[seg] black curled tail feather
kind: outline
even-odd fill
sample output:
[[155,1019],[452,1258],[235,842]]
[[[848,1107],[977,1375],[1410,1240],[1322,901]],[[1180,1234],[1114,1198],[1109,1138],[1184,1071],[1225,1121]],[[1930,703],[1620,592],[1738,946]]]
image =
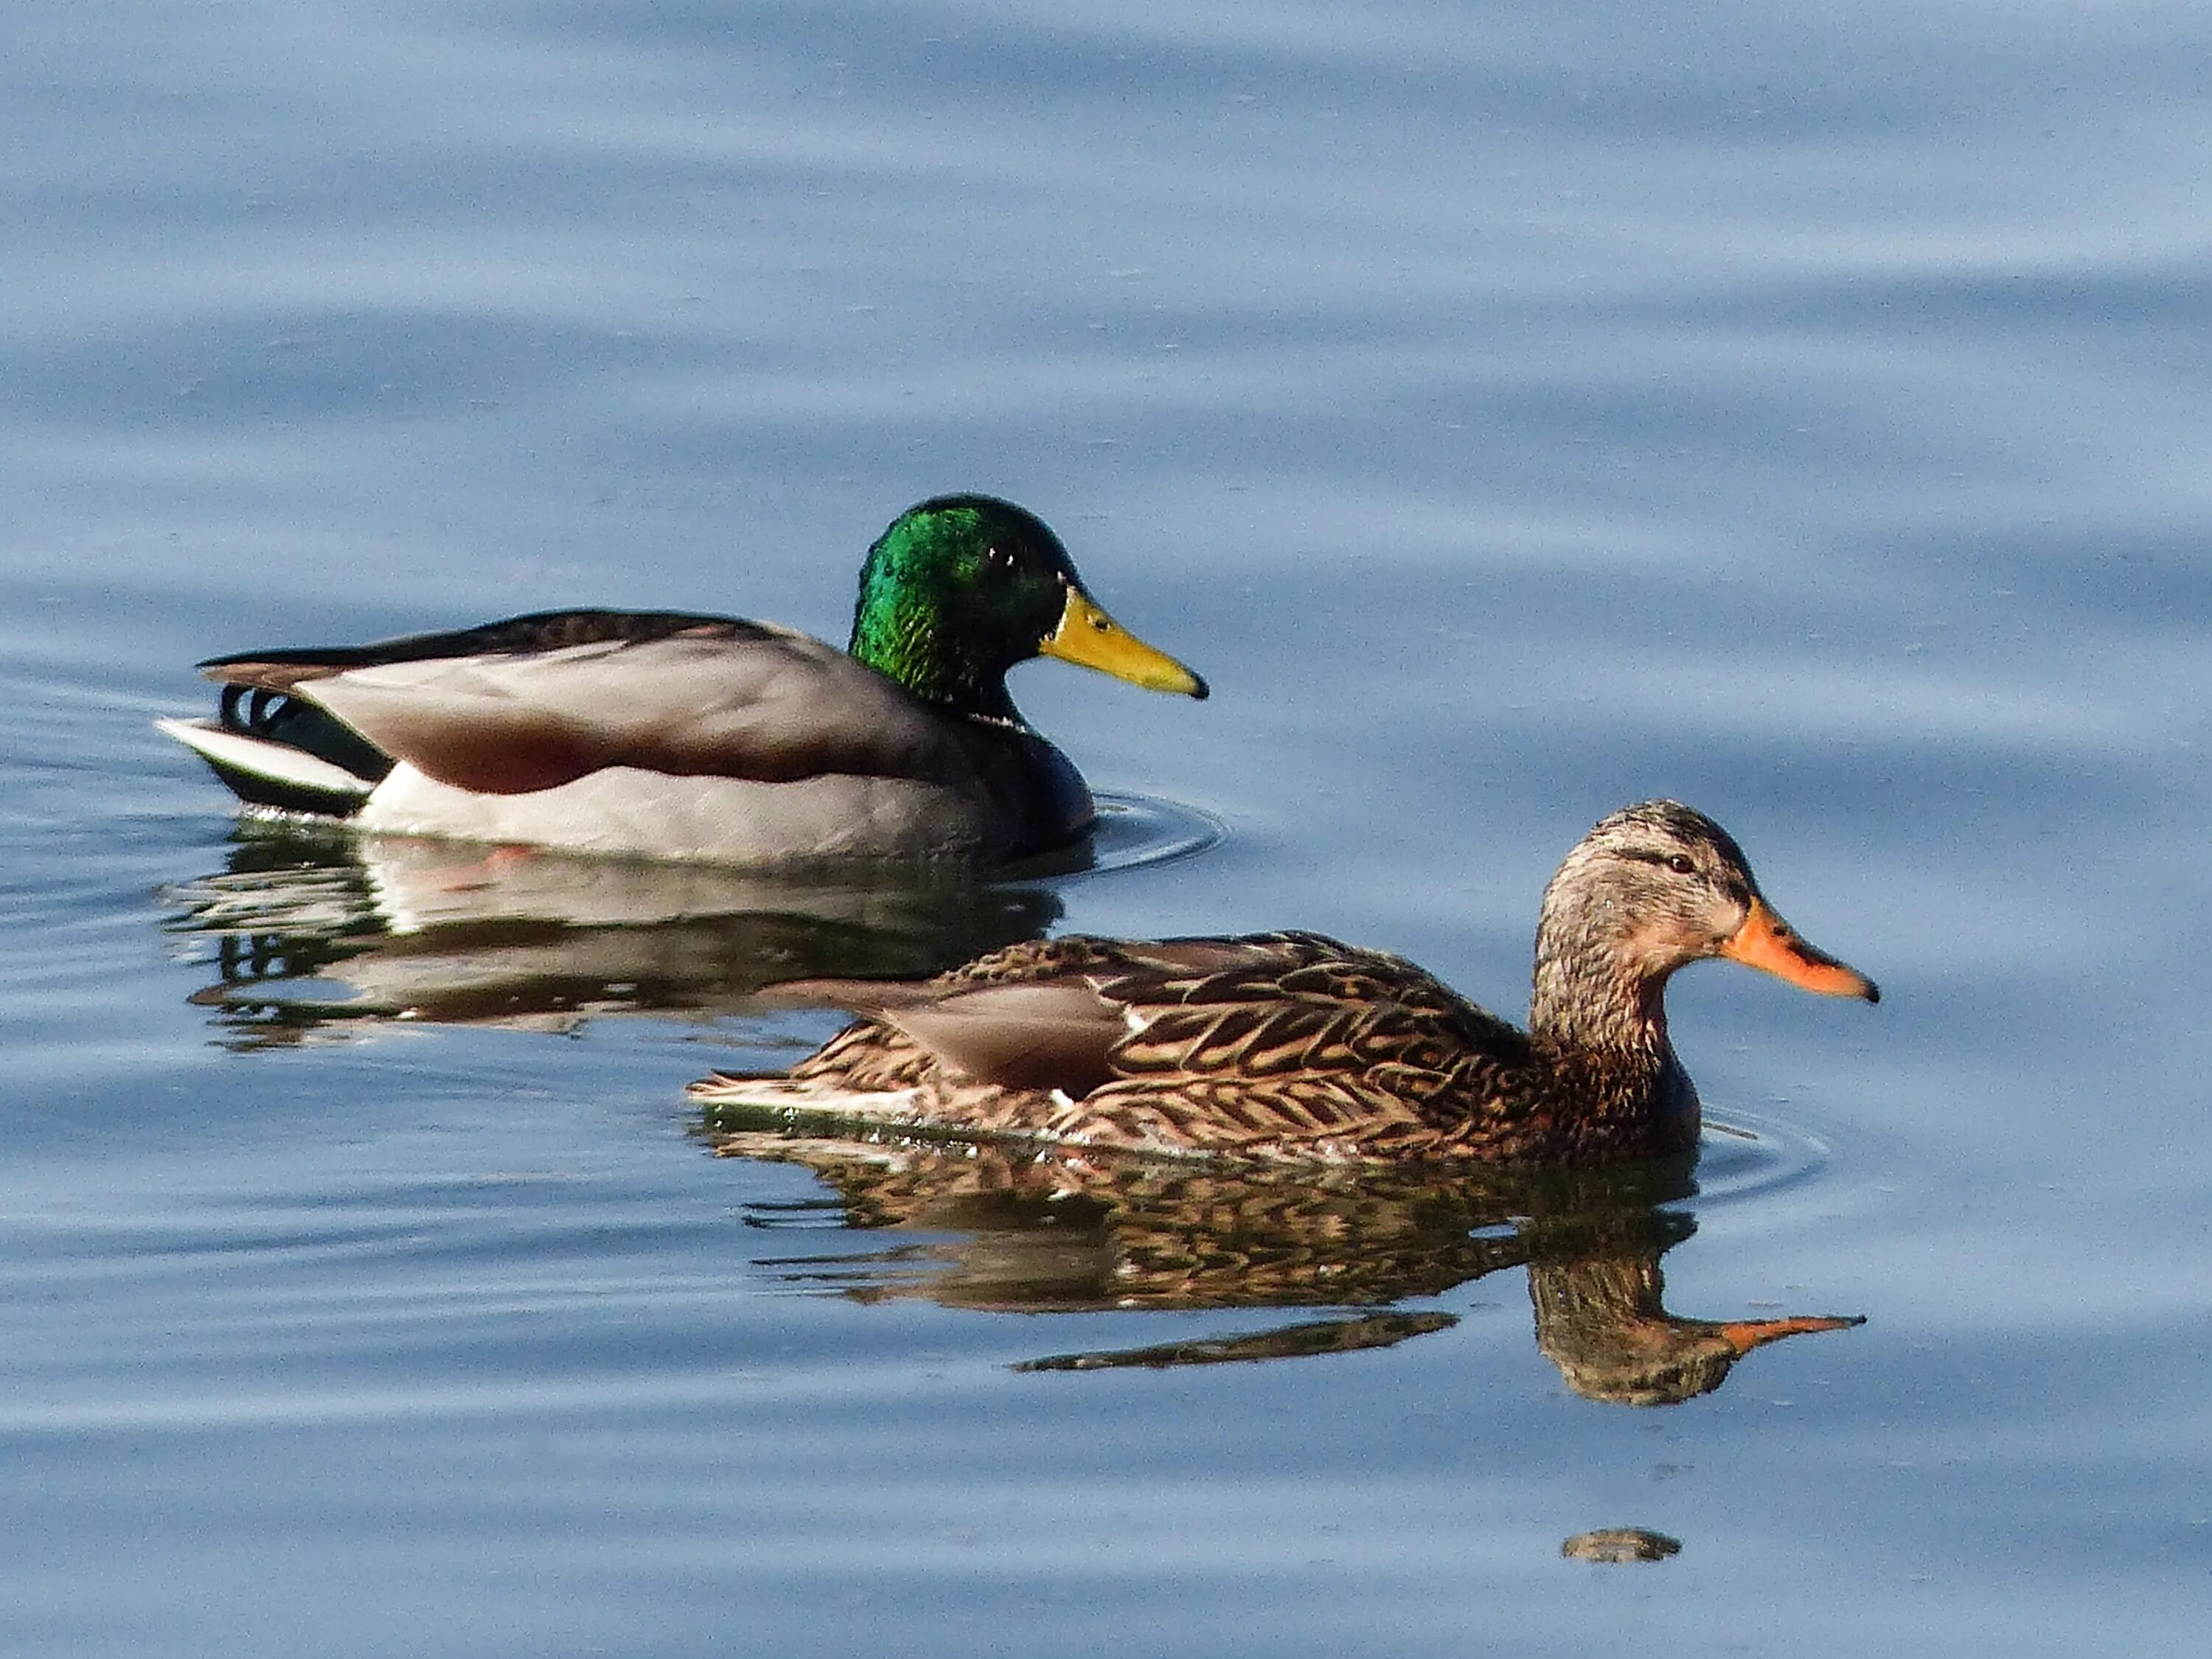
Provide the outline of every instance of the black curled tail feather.
[[393,758],[354,729],[318,705],[294,694],[229,684],[222,687],[218,722],[224,730],[272,742],[304,752],[352,774],[371,787],[382,781],[395,765]]

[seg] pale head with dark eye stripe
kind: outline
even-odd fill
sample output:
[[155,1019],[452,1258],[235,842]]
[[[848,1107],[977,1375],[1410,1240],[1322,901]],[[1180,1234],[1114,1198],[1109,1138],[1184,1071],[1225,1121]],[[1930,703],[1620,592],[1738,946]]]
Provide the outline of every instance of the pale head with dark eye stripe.
[[1655,800],[1625,808],[1600,821],[1570,854],[1546,890],[1538,937],[1529,1032],[1536,1042],[1600,1052],[1648,1051],[1664,1040],[1663,986],[1679,967],[1708,957],[1726,957],[1818,994],[1880,1000],[1874,982],[1802,939],[1765,900],[1741,848],[1726,831],[1703,814],[1674,801]]

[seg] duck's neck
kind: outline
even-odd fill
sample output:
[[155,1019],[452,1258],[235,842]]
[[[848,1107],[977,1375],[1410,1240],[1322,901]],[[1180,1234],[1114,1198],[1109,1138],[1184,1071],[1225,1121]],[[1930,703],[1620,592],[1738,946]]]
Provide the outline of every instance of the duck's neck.
[[898,682],[915,696],[953,713],[1021,723],[1006,686],[1003,667],[982,663],[945,637],[935,605],[903,591],[871,591],[864,586],[848,649],[850,655]]
[[1695,1142],[1697,1097],[1671,1048],[1663,1002],[1666,974],[1637,963],[1605,942],[1605,930],[1587,926],[1586,920],[1547,910],[1539,936],[1529,1025],[1532,1045],[1560,1084],[1580,1097],[1591,1117],[1607,1119],[1610,1132],[1652,1141],[1652,1151],[1674,1150],[1678,1141]]
[[1578,917],[1547,913],[1538,937],[1529,1024],[1532,1039],[1554,1052],[1579,1052],[1626,1060],[1640,1058],[1655,1066],[1669,1053],[1663,1001],[1664,975],[1653,975],[1610,945],[1597,929],[1577,925]]

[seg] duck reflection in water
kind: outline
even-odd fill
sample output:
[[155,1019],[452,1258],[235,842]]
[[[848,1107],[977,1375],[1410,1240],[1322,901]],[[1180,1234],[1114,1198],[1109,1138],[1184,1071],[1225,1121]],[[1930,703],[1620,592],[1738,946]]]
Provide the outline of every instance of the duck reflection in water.
[[1519,1171],[1471,1165],[1307,1169],[1178,1163],[1126,1154],[805,1136],[738,1124],[710,1107],[700,1131],[717,1154],[799,1164],[832,1188],[830,1202],[748,1207],[751,1225],[793,1233],[822,1224],[826,1207],[842,1228],[928,1237],[883,1249],[848,1255],[769,1256],[757,1264],[787,1281],[870,1301],[923,1297],[945,1306],[1017,1312],[1324,1308],[1357,1312],[1170,1345],[1040,1357],[1020,1368],[1036,1370],[1176,1366],[1290,1358],[1384,1346],[1455,1325],[1453,1313],[1396,1308],[1505,1268],[1527,1268],[1538,1346],[1579,1395],[1635,1406],[1674,1403],[1717,1389],[1741,1356],[1784,1337],[1856,1325],[1857,1317],[1808,1316],[1717,1321],[1679,1317],[1664,1309],[1660,1256],[1695,1231],[1693,1217],[1676,1206],[1697,1192],[1686,1157],[1577,1170]]
[[1060,914],[1062,902],[1047,881],[1065,871],[1034,868],[988,878],[969,869],[855,861],[815,870],[768,873],[379,836],[276,818],[240,821],[223,872],[164,890],[167,932],[179,949],[210,959],[218,976],[191,1000],[215,1011],[238,1047],[295,1042],[343,1022],[398,1018],[565,1030],[590,1018],[620,1013],[721,1015],[739,1012],[763,986],[805,975],[926,975],[990,949],[1042,935]]

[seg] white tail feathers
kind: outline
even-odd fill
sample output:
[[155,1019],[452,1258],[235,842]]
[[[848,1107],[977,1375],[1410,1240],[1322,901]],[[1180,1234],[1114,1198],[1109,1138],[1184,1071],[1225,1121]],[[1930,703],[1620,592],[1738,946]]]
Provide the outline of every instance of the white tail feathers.
[[366,799],[374,785],[349,772],[296,748],[226,729],[205,720],[157,719],[157,728],[198,753],[228,781],[235,774],[283,787],[357,804]]

